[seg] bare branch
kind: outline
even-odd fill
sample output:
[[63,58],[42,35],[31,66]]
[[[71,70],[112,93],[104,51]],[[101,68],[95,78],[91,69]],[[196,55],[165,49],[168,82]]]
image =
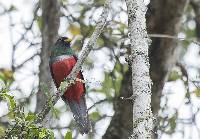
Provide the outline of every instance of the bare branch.
[[166,38],[178,40],[180,41],[184,41],[191,42],[195,44],[200,46],[200,42],[195,40],[197,40],[197,38],[184,38],[170,35],[166,34],[149,34],[149,37],[154,38]]
[[78,73],[81,69],[81,67],[83,64],[83,63],[87,57],[92,48],[92,46],[94,46],[97,40],[97,39],[103,30],[104,27],[106,23],[109,11],[110,5],[110,0],[107,0],[105,3],[103,11],[99,20],[98,21],[94,31],[90,38],[89,42],[88,43],[83,49],[79,58],[76,64],[72,70],[72,71],[65,80],[75,80],[75,78]]
[[34,58],[34,57],[39,55],[40,54],[36,53],[30,57],[20,64],[16,66],[15,65],[15,69],[20,69],[23,65],[29,61]]
[[107,101],[109,99],[104,99],[102,100],[101,100],[95,103],[87,109],[89,111],[90,110],[98,104],[102,104],[100,103]]

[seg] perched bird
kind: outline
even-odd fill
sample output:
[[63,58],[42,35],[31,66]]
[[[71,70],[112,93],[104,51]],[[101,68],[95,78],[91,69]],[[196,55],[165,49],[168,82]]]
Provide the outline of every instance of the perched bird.
[[[70,39],[66,37],[60,37],[56,42],[54,46],[51,51],[50,60],[49,62],[51,74],[55,84],[58,89],[60,85],[60,84],[70,73],[72,69],[75,65],[77,61],[77,58],[74,53],[70,46],[71,39]],[[87,134],[90,130],[90,122],[88,116],[87,108],[85,100],[85,93],[86,91],[84,82],[76,81],[75,84],[71,85],[66,91],[62,97],[62,98],[66,104],[68,104],[73,114],[75,120],[78,126],[81,133],[83,134]],[[83,80],[83,76],[81,72],[81,71],[77,74],[77,78]]]

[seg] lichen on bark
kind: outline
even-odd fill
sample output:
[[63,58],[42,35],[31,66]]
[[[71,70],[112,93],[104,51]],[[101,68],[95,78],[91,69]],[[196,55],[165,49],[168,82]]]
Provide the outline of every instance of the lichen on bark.
[[146,22],[145,15],[147,10],[147,6],[143,1],[139,0],[126,0],[127,9],[128,13],[128,23],[129,33],[128,35],[130,40],[131,46],[131,54],[129,57],[130,62],[131,60],[132,66],[131,64],[132,70],[132,85],[133,93],[132,98],[134,103],[133,104],[133,131],[132,138],[137,139],[142,139],[151,138],[152,127],[153,123],[153,119],[151,109],[151,81],[149,73],[149,68],[150,68],[149,64],[148,51],[149,40],[146,29]]

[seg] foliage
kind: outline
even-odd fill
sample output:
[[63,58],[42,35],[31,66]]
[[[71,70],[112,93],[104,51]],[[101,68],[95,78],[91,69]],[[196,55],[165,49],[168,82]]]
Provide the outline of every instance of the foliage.
[[181,73],[175,70],[172,70],[169,75],[168,80],[169,81],[175,81],[181,78],[183,76],[180,74]]
[[12,71],[8,69],[0,69],[0,80],[2,80],[8,87],[14,80],[13,73],[14,75],[13,71]]
[[169,117],[168,116],[164,117],[159,117],[159,130],[160,130],[165,133],[169,134],[173,134],[175,131],[177,126],[177,122],[178,116],[176,112],[173,116]]
[[2,133],[2,131],[6,132],[3,134],[5,139],[23,138],[30,139],[36,138],[39,139],[54,139],[54,135],[52,131],[39,125],[35,124],[35,119],[36,121],[37,117],[35,114],[31,113],[26,113],[24,112],[24,108],[17,105],[16,101],[13,96],[9,95],[9,90],[5,88],[6,89],[1,90],[0,95],[4,100],[8,102],[9,106],[9,111],[7,115],[8,115],[10,122],[9,128],[6,130],[2,127],[0,128]]
[[90,115],[90,119],[93,121],[98,121],[101,117],[100,113],[96,111],[96,112],[91,113]]
[[65,134],[65,138],[63,139],[72,139],[72,132],[68,132]]

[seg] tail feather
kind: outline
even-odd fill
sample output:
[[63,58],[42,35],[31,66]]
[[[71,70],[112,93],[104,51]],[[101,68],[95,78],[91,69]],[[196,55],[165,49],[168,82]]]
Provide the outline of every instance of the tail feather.
[[87,134],[90,131],[91,127],[88,114],[87,109],[85,98],[85,95],[82,95],[80,101],[81,102],[72,101],[74,100],[67,101],[68,104],[73,114],[73,116],[79,128],[81,133],[83,134]]

